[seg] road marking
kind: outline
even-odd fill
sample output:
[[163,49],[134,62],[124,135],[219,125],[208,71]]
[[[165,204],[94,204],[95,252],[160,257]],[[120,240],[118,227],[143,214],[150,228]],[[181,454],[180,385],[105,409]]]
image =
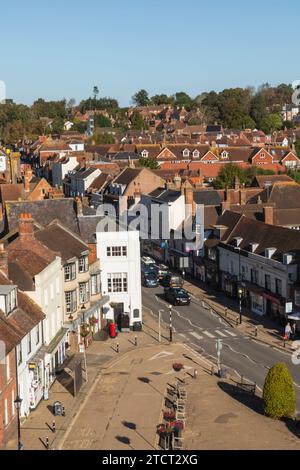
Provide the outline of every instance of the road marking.
[[164,357],[173,355],[174,354],[166,351],[163,351],[155,355],[149,359],[150,361]]
[[227,337],[226,334],[225,334],[222,332],[218,330],[215,330],[215,331],[218,335],[223,337]]
[[237,335],[231,331],[230,330],[226,330],[226,333],[230,335],[230,336],[237,337]]
[[211,338],[215,338],[215,336],[207,331],[203,331],[203,335],[204,334],[209,337]]
[[191,332],[190,334],[194,337],[199,340],[203,339],[204,338],[195,332]]

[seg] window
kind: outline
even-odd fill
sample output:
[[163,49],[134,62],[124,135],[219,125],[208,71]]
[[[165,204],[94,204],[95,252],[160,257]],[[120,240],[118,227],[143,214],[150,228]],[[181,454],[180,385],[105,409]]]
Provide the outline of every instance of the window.
[[88,257],[86,256],[79,258],[79,273],[83,273],[88,271]]
[[255,269],[251,269],[251,282],[254,284],[258,284],[258,271]]
[[265,276],[265,289],[269,291],[271,291],[271,276],[267,274]]
[[208,258],[211,260],[216,260],[216,251],[217,250],[210,248],[208,250]]
[[224,150],[221,154],[221,158],[224,159],[228,158],[228,153],[225,151]]
[[7,355],[6,358],[6,381],[9,382],[10,378],[10,362],[9,355]]
[[89,300],[89,282],[84,282],[86,283],[80,283],[79,286],[79,300],[80,304],[84,304],[88,302]]
[[38,345],[40,341],[40,325],[37,325],[36,328],[36,345]]
[[261,153],[260,157],[263,159],[265,159],[265,153]]
[[95,295],[100,293],[100,275],[99,273],[97,274],[91,275],[91,295]]
[[16,289],[13,289],[12,291],[7,294],[5,299],[6,303],[6,312],[7,314],[11,312],[14,308],[16,308],[17,299],[16,294]]
[[183,152],[183,157],[189,157],[190,153],[191,152],[187,149],[186,148]]
[[276,290],[276,294],[281,295],[282,295],[282,281],[279,279],[275,279]]
[[195,150],[193,153],[193,157],[195,158],[199,158],[200,154],[198,150]]
[[75,263],[71,263],[73,264],[69,264],[64,267],[64,276],[65,282],[68,282],[75,279],[76,277],[76,267]]
[[18,364],[19,366],[22,362],[22,346],[21,342],[18,346],[17,344],[17,356]]
[[110,247],[107,247],[107,256],[110,257],[122,257],[120,256],[126,257],[127,255],[127,247],[125,246],[114,246]]
[[30,331],[27,335],[27,354],[30,354],[32,349],[31,338],[31,333]]
[[77,309],[77,299],[76,290],[72,291],[70,291],[65,293],[66,312],[68,314],[70,314],[76,311]]
[[128,288],[127,273],[115,273],[111,274],[108,274],[108,292],[111,293],[116,293],[127,292]]

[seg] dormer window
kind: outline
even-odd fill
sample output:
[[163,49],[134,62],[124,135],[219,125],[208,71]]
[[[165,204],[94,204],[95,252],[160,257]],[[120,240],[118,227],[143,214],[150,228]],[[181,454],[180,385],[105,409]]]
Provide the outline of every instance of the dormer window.
[[194,150],[193,155],[194,158],[199,158],[200,154],[198,150]]
[[141,154],[142,157],[144,158],[148,158],[149,154],[150,153],[146,150],[143,150]]
[[223,159],[227,159],[228,157],[228,152],[224,151],[221,153],[221,158]]
[[183,157],[189,157],[190,153],[189,149],[185,149],[183,152]]
[[17,306],[17,291],[16,286],[8,285],[1,285],[0,288],[0,309],[7,315],[9,315]]

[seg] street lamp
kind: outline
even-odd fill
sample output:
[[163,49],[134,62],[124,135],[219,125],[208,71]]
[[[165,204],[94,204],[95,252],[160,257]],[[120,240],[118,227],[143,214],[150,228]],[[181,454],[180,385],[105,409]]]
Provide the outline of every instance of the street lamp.
[[22,401],[18,394],[16,398],[14,401],[17,411],[18,429],[18,450],[22,450],[23,449],[23,445],[21,441],[21,435],[20,418],[20,412]]
[[170,331],[170,343],[171,343],[173,339],[173,335],[172,320],[172,305],[169,305],[170,321],[169,325]]
[[239,306],[239,321],[241,325],[242,323],[242,295],[243,291],[241,287],[239,287],[238,290]]
[[85,314],[86,308],[84,304],[83,304],[81,308],[82,316],[82,324],[84,324],[85,320]]

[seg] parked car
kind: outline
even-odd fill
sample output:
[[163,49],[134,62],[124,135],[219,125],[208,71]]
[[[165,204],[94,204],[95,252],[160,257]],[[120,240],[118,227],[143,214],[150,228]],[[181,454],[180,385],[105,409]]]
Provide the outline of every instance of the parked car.
[[141,263],[145,265],[153,265],[153,264],[155,265],[156,264],[154,260],[150,257],[144,256],[141,259]]
[[191,299],[187,291],[181,288],[175,288],[177,287],[173,288],[169,288],[165,289],[165,299],[169,302],[174,305],[190,305]]
[[144,287],[153,288],[159,286],[159,281],[156,273],[151,271],[145,272],[146,271],[142,272],[142,284]]
[[183,280],[179,275],[168,273],[170,274],[168,274],[161,278],[161,285],[168,288],[171,287],[177,287],[181,288],[183,285]]

